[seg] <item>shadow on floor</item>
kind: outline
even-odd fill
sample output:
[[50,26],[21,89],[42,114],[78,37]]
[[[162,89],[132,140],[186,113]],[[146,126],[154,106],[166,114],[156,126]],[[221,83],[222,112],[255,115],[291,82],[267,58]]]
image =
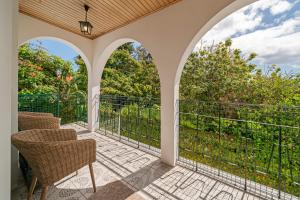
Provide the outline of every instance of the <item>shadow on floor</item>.
[[88,199],[91,200],[124,200],[128,198],[130,196],[135,193],[135,190],[134,190],[126,185],[124,182],[120,181],[114,181],[116,182],[109,183],[101,187],[99,187],[97,188],[97,192]]
[[148,165],[133,173],[126,177],[121,180],[113,182],[97,188],[97,192],[88,199],[91,200],[124,200],[126,199],[136,192],[146,187],[161,177],[172,169],[172,167],[167,165],[163,163],[159,160],[156,160]]

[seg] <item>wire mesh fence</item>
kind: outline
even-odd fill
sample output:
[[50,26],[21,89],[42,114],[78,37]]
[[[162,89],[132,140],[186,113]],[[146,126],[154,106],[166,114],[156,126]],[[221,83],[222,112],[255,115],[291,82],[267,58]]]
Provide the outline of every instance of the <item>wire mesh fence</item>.
[[179,144],[178,161],[192,166],[197,171],[210,174],[242,189],[254,193],[261,198],[278,198],[285,199],[300,198],[300,107],[286,106],[275,106],[220,103],[179,101]]
[[18,94],[18,110],[21,111],[38,112],[42,112],[53,113],[57,117],[61,117],[61,123],[64,124],[75,122],[84,122],[81,124],[87,123],[87,100],[85,96],[77,94],[71,95],[46,94],[45,94]]

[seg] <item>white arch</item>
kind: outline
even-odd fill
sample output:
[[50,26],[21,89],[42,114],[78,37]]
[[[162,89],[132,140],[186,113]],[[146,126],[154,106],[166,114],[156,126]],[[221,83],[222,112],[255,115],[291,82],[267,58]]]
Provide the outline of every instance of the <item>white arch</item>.
[[[113,41],[103,47],[96,50],[95,49],[96,56],[95,56],[92,70],[93,70],[91,79],[92,79],[89,83],[89,89],[88,94],[89,92],[88,101],[90,102],[88,105],[88,128],[89,130],[93,130],[97,127],[98,111],[99,103],[100,87],[100,83],[102,76],[103,71],[106,64],[109,58],[116,49],[122,45],[129,42],[137,42],[141,44],[139,41],[131,38],[125,38],[127,37],[123,38],[120,38]],[[144,46],[147,50],[152,56],[152,52],[147,49],[148,48]],[[159,72],[157,68],[158,77],[159,76]],[[159,77],[160,83],[161,85],[161,80]]]
[[185,64],[189,56],[192,52],[196,45],[205,34],[206,33],[218,23],[229,15],[246,6],[259,0],[237,0],[235,1],[224,8],[209,20],[204,26],[200,27],[200,29],[194,37],[193,37],[191,41],[186,48],[182,56],[181,57],[177,70],[175,80],[175,85],[179,85],[182,72]]
[[18,17],[18,45],[22,44],[33,39],[46,38],[53,39],[61,42],[69,46],[79,53],[83,59],[87,67],[88,74],[92,72],[91,67],[93,56],[92,41],[79,35],[70,32],[59,28],[50,24],[31,17],[20,13]]
[[[102,77],[102,74],[105,66],[109,58],[116,49],[124,44],[131,42],[136,42],[142,45],[152,56],[153,57],[152,51],[150,50],[146,47],[138,40],[130,38],[120,38],[115,40],[106,46],[102,51],[96,52],[96,55],[94,59],[93,68],[93,79],[94,84],[99,84]],[[159,76],[159,72],[157,68],[157,70]],[[155,63],[155,58],[153,62]]]
[[89,59],[87,57],[80,48],[70,42],[60,38],[49,36],[38,36],[40,37],[35,37],[28,39],[24,41],[20,41],[18,42],[18,46],[20,46],[31,41],[45,39],[54,40],[62,43],[68,46],[77,52],[81,57],[85,63],[87,69],[88,75],[88,77],[90,73],[91,75],[91,65]]
[[91,131],[95,131],[93,130],[97,129],[98,123],[98,113],[99,103],[100,87],[100,83],[105,65],[107,61],[115,49],[116,49],[123,44],[127,43],[128,42],[134,42],[135,40],[128,38],[121,38],[123,39],[118,39],[108,44],[106,42],[99,48],[95,48],[94,51],[94,56],[92,68],[91,78],[88,82],[88,103],[89,101],[88,108],[88,129]]
[[33,40],[46,39],[55,40],[60,42],[68,46],[76,51],[81,57],[85,63],[87,69],[88,77],[88,86],[87,84],[88,92],[88,103],[87,101],[88,107],[88,121],[90,121],[90,113],[89,115],[91,109],[90,104],[90,97],[92,92],[90,89],[90,88],[92,84],[92,70],[90,62],[86,55],[85,55],[81,49],[72,43],[63,39],[55,37],[49,36],[38,36],[40,37],[35,37],[22,41],[18,41],[18,46],[20,46]]
[[100,82],[105,65],[111,55],[117,48],[126,43],[131,42],[136,42],[136,40],[129,38],[120,38],[122,39],[118,39],[107,45],[102,51],[100,49],[99,52],[98,51],[96,55],[98,55],[94,58],[93,69],[93,83],[96,84],[100,84]]

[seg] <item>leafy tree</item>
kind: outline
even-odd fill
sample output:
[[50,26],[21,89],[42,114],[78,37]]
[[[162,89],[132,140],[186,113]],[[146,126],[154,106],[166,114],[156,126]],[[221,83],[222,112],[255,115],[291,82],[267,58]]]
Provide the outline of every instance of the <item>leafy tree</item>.
[[88,82],[88,74],[86,66],[82,58],[81,58],[79,54],[75,59],[75,62],[78,67],[79,67],[77,71],[76,72],[75,76],[74,81],[77,85],[79,91],[82,91],[86,93],[87,95],[88,89],[87,90]]
[[[56,56],[51,55],[39,44],[35,46],[31,44],[24,44],[19,49],[19,92],[21,101],[19,105],[22,110],[51,112],[62,117],[63,123],[72,122],[74,118],[78,118],[78,109],[81,109],[81,113],[86,113],[87,107],[86,108],[87,86],[87,75],[84,63],[80,57],[76,57],[76,63],[79,69],[77,73],[73,69],[72,63],[64,60]],[[58,76],[57,71],[61,71],[61,75]],[[39,105],[33,108],[32,105]],[[22,94],[28,94],[27,96]]]
[[181,99],[215,102],[233,102],[259,104],[270,104],[274,105],[281,104],[288,104],[299,105],[299,89],[300,82],[299,75],[294,75],[284,74],[280,71],[280,67],[273,65],[268,68],[268,72],[264,74],[261,70],[257,69],[257,66],[251,62],[256,56],[255,52],[246,57],[244,57],[239,49],[232,49],[232,41],[229,39],[214,46],[200,48],[200,50],[191,54],[184,68],[181,79],[180,92]]
[[19,49],[19,69],[18,73],[19,77],[19,93],[33,93],[31,94],[40,93],[52,93],[57,91],[59,84],[68,84],[71,80],[64,79],[58,80],[56,73],[58,69],[62,71],[62,77],[73,77],[74,73],[72,69],[72,63],[65,61],[60,58],[56,56],[49,55],[47,51],[40,46],[35,47],[28,44],[24,44]]
[[[31,44],[25,44],[19,48],[19,93],[29,93],[33,94],[42,93],[59,93],[61,98],[67,99],[68,96],[72,94],[79,94],[86,96],[87,92],[88,76],[86,67],[84,62],[80,56],[74,57],[78,70],[74,71],[71,63],[63,60],[56,56],[49,55],[46,49],[42,48],[42,44],[35,46]],[[150,53],[146,51],[143,47],[130,43],[126,43],[118,48],[111,56],[107,62],[103,74],[101,85],[102,94],[127,96],[152,97],[158,98],[160,95],[158,75]],[[56,70],[61,70],[61,76],[57,77]]]
[[101,94],[112,95],[129,96],[144,97],[159,98],[160,94],[158,73],[157,72],[151,56],[143,47],[139,46],[134,47],[133,43],[126,43],[118,48],[111,56],[107,62],[102,76],[101,87]]
[[249,63],[256,55],[252,54],[246,59],[243,58],[240,51],[236,49],[231,50],[231,41],[227,40],[225,43],[221,43],[215,46],[202,48],[197,52],[192,53],[187,62],[183,71],[181,79],[180,92],[181,98],[186,99],[195,99],[204,101],[241,102],[247,91],[248,81],[250,79],[252,71],[255,69],[255,65]]
[[291,105],[299,105],[300,103],[299,99],[300,93],[300,76],[293,74],[283,74],[280,69],[280,68],[275,65],[271,65],[267,70],[266,75],[262,74],[261,70],[256,70],[256,73],[252,75],[252,78],[249,83],[249,93],[247,101],[248,101],[254,104],[263,104],[276,105],[280,104]]

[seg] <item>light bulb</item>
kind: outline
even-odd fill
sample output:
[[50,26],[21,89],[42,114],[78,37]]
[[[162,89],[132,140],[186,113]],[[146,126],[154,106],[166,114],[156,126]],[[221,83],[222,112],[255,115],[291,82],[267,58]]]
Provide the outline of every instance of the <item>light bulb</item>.
[[88,28],[86,24],[83,28],[84,31],[87,32]]

